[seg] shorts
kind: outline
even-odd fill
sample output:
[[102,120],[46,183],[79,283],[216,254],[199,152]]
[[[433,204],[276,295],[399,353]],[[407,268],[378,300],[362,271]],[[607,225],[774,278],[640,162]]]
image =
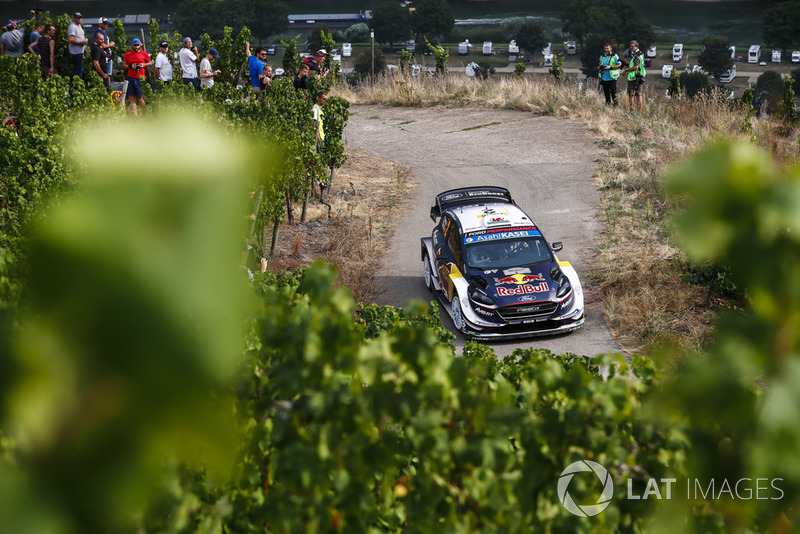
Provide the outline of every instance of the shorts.
[[256,96],[260,96],[262,92],[262,91],[261,87],[252,86],[251,84],[251,89],[252,91]]
[[641,96],[641,87],[644,83],[644,79],[637,79],[632,81],[628,79],[627,86],[627,94],[630,96]]
[[141,82],[139,78],[133,78],[129,76],[125,78],[127,82],[128,80],[127,97],[143,98],[143,92]]

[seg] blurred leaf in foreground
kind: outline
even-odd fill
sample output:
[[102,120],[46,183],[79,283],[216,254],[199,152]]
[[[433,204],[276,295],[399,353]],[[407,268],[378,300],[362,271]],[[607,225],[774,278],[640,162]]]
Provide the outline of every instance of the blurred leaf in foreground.
[[[31,284],[26,316],[12,347],[19,372],[4,395],[2,427],[17,438],[17,456],[26,478],[0,485],[0,513],[9,532],[101,532],[130,531],[170,458],[201,461],[212,473],[223,473],[230,465],[235,444],[232,403],[225,388],[238,363],[247,300],[247,276],[239,267],[244,242],[247,177],[257,168],[255,152],[215,128],[185,117],[170,116],[157,123],[143,121],[112,129],[95,126],[81,135],[73,151],[80,178],[79,193],[41,218],[30,249]],[[110,158],[105,141],[113,138],[123,149]],[[43,526],[50,515],[60,518]]]

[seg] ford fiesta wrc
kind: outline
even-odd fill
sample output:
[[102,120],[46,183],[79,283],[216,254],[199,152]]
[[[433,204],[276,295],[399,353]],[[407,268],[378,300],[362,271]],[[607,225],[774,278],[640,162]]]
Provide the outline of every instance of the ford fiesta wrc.
[[435,224],[431,237],[421,238],[421,255],[425,285],[434,293],[450,316],[456,329],[468,338],[487,339],[502,339],[566,333],[581,327],[585,319],[582,287],[576,271],[568,262],[559,260],[555,254],[564,247],[561,242],[547,243],[538,227],[513,200],[508,190],[500,187],[468,187],[446,191],[437,195],[430,214]]

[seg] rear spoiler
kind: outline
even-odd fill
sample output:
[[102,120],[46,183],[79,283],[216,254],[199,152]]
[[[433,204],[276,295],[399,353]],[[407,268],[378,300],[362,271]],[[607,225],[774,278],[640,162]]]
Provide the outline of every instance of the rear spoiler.
[[468,205],[479,204],[482,202],[504,202],[514,204],[514,202],[509,191],[505,188],[492,186],[478,186],[453,189],[443,192],[437,195],[435,205],[431,207],[430,216],[434,222],[441,217],[443,211],[447,209],[461,205]]

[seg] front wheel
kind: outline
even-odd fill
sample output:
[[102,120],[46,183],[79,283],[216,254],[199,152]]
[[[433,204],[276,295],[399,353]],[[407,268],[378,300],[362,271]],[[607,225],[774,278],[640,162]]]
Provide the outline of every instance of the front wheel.
[[452,310],[452,317],[454,325],[456,330],[469,337],[469,331],[466,324],[460,302],[459,296],[456,294],[453,299],[451,304]]
[[431,265],[428,256],[426,255],[423,261],[424,279],[426,286],[430,292],[434,292],[433,279],[433,274]]

